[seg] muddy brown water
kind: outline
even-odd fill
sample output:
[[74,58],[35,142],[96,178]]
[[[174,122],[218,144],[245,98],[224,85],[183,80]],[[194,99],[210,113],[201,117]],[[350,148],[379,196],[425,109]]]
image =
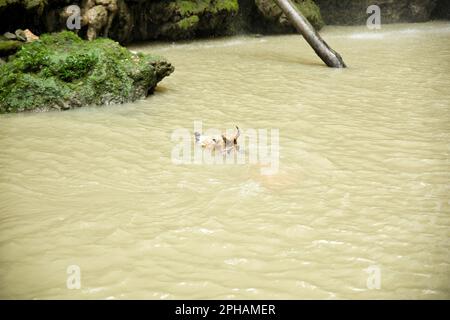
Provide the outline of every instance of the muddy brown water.
[[[36,114],[4,115],[0,117],[0,298],[172,299],[177,298],[327,298],[450,298],[450,219],[449,196],[450,162],[450,23],[385,25],[379,32],[360,27],[328,27],[321,34],[342,55],[350,68],[343,70],[326,69],[301,38],[295,35],[255,37],[247,36],[184,43],[136,45],[130,49],[166,56],[176,67],[175,73],[162,81],[154,96],[123,106],[89,107],[71,111]],[[183,127],[193,133],[194,121],[202,121],[203,128],[230,128],[279,130],[279,166],[276,175],[261,175],[260,164],[220,165],[175,165],[170,158],[175,143],[170,139],[173,131]],[[67,268],[73,264],[81,270],[80,289],[67,289]]]

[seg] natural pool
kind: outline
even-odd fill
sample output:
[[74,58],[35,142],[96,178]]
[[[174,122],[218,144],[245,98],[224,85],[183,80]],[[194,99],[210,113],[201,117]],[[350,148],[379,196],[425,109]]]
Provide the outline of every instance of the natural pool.
[[[238,37],[173,44],[133,45],[133,50],[162,54],[176,66],[176,72],[162,82],[153,97],[128,105],[86,108],[65,112],[1,115],[0,125],[0,298],[220,298],[356,298],[450,298],[450,217],[449,194],[450,166],[450,23],[387,25],[380,31],[370,31],[363,27],[330,27],[321,34],[343,56],[349,68],[345,70],[326,69],[300,36]],[[225,166],[176,165],[171,162],[172,132],[178,128],[192,129],[198,119],[205,128],[262,128],[279,130],[280,155],[278,175],[262,176],[258,165],[250,164]],[[66,289],[67,268],[70,264],[81,267],[81,290]],[[376,268],[381,272],[381,289],[368,289],[368,268]]]

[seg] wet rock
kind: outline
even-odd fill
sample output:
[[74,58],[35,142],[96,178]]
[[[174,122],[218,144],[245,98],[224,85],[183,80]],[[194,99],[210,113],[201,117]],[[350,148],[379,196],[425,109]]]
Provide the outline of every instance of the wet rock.
[[87,32],[87,36],[88,40],[92,40],[99,36],[108,37],[110,29],[118,11],[118,4],[117,0],[86,0],[81,9],[83,13],[83,25],[86,25],[88,29]]
[[39,38],[39,37],[34,34],[28,29],[25,29],[23,33],[26,39],[26,42],[32,42],[40,39]]
[[[255,0],[256,5],[263,18],[267,21],[268,25],[267,29],[272,30],[276,32],[282,32],[295,31],[294,27],[290,23],[285,15],[275,2],[272,0]],[[315,4],[313,0],[292,0],[292,2],[309,21],[316,29],[321,29],[324,25],[324,23],[320,11],[319,7]]]
[[5,32],[3,35],[6,39],[11,40],[15,40],[17,39],[16,35],[10,32]]
[[4,65],[0,67],[0,113],[32,111],[66,110],[88,105],[104,105],[113,103],[118,104],[132,101],[144,97],[153,91],[159,81],[171,74],[174,70],[173,66],[162,58],[143,54],[134,54],[110,39],[98,39],[91,41],[82,40],[73,33],[68,31],[55,34],[42,35],[39,41],[28,43],[15,41],[21,45],[21,49]]
[[[293,28],[272,0],[102,0],[0,0],[0,32],[11,31],[17,28],[28,28],[37,35],[46,32],[55,32],[67,29],[67,19],[73,14],[66,11],[68,5],[78,5],[81,9],[81,30],[73,30],[84,38],[109,37],[122,43],[145,40],[165,39],[172,40],[209,36],[215,36],[240,33],[244,31],[252,33],[277,33],[294,32]],[[324,21],[328,24],[365,24],[367,17],[366,10],[369,5],[376,4],[380,6],[382,13],[382,23],[427,21],[432,17],[450,19],[449,0],[292,0],[313,25],[319,30]]]
[[73,30],[84,38],[109,37],[123,43],[143,40],[166,39],[175,40],[195,37],[223,35],[233,33],[232,24],[239,10],[238,0],[154,0],[150,1],[142,0],[76,0],[72,1],[62,0],[49,1],[45,0],[35,0],[27,2],[20,0],[10,0],[2,6],[2,1],[0,0],[0,31],[6,31],[12,26],[26,26],[36,34],[67,30],[67,20],[73,16],[73,12],[68,12],[67,7],[71,5],[78,5],[81,9],[81,30]]
[[98,35],[101,30],[106,26],[108,19],[108,12],[105,7],[101,5],[97,5],[89,9],[84,16],[84,20],[85,20],[88,26],[87,35],[87,40],[94,40]]
[[34,34],[28,29],[25,30],[19,29],[15,31],[15,35],[16,39],[25,42],[31,42],[35,41],[39,39],[39,37]]
[[134,5],[127,2],[129,7],[131,19],[131,24],[135,27],[132,31],[133,40],[158,39],[184,39],[202,36],[223,35],[230,32],[231,23],[238,12],[239,6],[237,0],[227,0],[217,1],[213,0],[193,1],[171,0],[173,1],[141,1]]
[[21,41],[26,42],[27,40],[24,30],[20,29],[17,29],[15,32],[16,38]]

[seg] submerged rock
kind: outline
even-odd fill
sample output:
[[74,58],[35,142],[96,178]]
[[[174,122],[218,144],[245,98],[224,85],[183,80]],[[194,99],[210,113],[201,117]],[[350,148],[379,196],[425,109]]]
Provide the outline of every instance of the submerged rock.
[[66,32],[42,35],[40,40],[24,44],[14,56],[9,57],[8,62],[0,66],[0,113],[31,111],[65,110],[88,105],[100,105],[129,102],[146,96],[153,91],[159,81],[171,74],[174,70],[173,66],[162,58],[143,54],[134,54],[114,41],[107,39],[99,39],[92,41],[81,40],[78,36],[71,32]]

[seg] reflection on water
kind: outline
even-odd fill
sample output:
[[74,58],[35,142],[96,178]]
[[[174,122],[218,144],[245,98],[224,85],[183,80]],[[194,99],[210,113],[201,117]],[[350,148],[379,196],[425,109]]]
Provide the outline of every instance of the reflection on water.
[[[326,69],[299,36],[241,37],[187,43],[136,46],[132,49],[165,55],[176,67],[176,72],[162,82],[155,95],[133,104],[38,114],[7,115],[0,118],[0,298],[405,298],[450,298],[449,212],[450,72],[450,29],[448,23],[390,25],[372,34],[363,27],[342,27],[323,30],[324,38],[342,54],[349,68],[345,70]],[[191,129],[195,120],[202,120],[204,128],[251,128],[280,129],[280,159],[278,175],[263,176],[257,163],[231,166],[175,165],[171,163],[171,133],[178,128]],[[81,269],[81,290],[66,289],[67,266],[78,265]],[[380,268],[381,288],[370,290],[367,285],[371,266]]]

